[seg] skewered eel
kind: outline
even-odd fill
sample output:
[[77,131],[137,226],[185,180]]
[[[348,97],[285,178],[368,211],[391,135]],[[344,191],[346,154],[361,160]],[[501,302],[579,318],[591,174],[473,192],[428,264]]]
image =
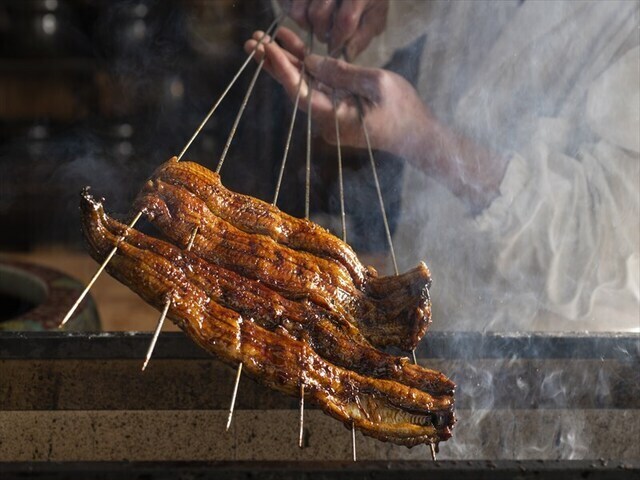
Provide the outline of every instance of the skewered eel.
[[107,267],[108,272],[160,311],[169,299],[168,315],[194,342],[229,365],[243,364],[245,373],[266,386],[297,398],[303,384],[305,399],[319,406],[325,413],[371,437],[407,446],[448,440],[454,421],[454,384],[442,373],[411,363],[408,358],[385,353],[383,347],[415,348],[431,321],[430,274],[424,263],[401,275],[384,277],[360,263],[352,248],[315,223],[287,215],[275,207],[256,198],[231,192],[222,186],[218,175],[195,163],[179,161],[174,157],[157,169],[141,190],[134,205],[158,229],[161,239],[133,230],[106,214],[102,205],[85,190],[81,198],[82,226],[92,257],[101,262],[117,243],[117,252]]

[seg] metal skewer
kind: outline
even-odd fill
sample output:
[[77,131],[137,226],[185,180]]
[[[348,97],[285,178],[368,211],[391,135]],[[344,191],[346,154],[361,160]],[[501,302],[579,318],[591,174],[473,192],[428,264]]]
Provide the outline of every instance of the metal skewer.
[[[332,102],[334,114],[334,124],[336,137],[336,141],[338,165],[339,189],[340,205],[340,211],[342,226],[342,239],[345,243],[347,238],[344,195],[343,178],[342,161],[340,135],[339,123],[337,109],[336,91],[333,89],[332,96]],[[355,423],[352,419],[351,427],[352,455],[353,462],[357,461],[355,429]]]
[[240,361],[237,371],[235,383],[230,406],[228,418],[226,426],[226,431],[228,431],[230,427],[232,421],[237,393],[243,365]]
[[[305,219],[309,221],[310,201],[310,182],[311,160],[311,113],[312,79],[309,77],[307,105],[307,134],[306,155],[305,178]],[[301,383],[300,408],[299,442],[299,448],[303,448],[304,422],[304,392],[305,388],[304,383]],[[312,50],[313,40],[313,32],[310,30],[309,37],[310,51]]]
[[[300,79],[298,83],[296,95],[293,108],[292,116],[286,140],[283,156],[280,167],[273,200],[271,205],[276,206],[280,190],[287,159],[298,109],[301,92],[301,88],[304,80],[305,70],[305,65],[303,60],[300,75]],[[304,398],[305,386],[301,380],[300,389],[300,406],[299,429],[299,435],[298,444],[299,448],[304,448]],[[306,217],[308,220],[309,194],[310,187],[309,178],[307,174],[307,180],[305,188],[305,205]],[[309,115],[307,125],[308,135],[307,154],[308,166],[310,158],[310,121],[311,117]],[[309,38],[310,50],[313,40],[313,33],[309,32]],[[310,102],[311,88],[311,83],[309,83],[308,102]],[[307,171],[311,170],[308,167]]]
[[305,177],[305,219],[309,221],[310,213],[310,188],[311,166],[311,127],[312,105],[312,97],[313,91],[311,87],[312,85],[312,81],[310,78],[309,83],[309,92],[307,100],[307,145],[306,154]]
[[368,155],[370,160],[373,175],[380,207],[387,239],[389,246],[394,268],[395,274],[399,274],[394,248],[385,208],[380,185],[368,131],[364,119],[364,109],[360,98],[356,96],[355,99],[359,114],[360,121],[367,146]]
[[293,109],[292,116],[285,145],[283,156],[280,168],[273,200],[271,205],[275,206],[277,202],[283,176],[288,155],[295,122],[300,98],[302,84],[304,79],[305,70],[305,66],[303,62],[300,74],[300,79],[298,83],[296,96]]
[[437,461],[436,454],[434,443],[429,443],[431,455],[433,461]]
[[[361,99],[356,96],[355,99],[358,110],[361,125],[367,146],[367,150],[370,161],[378,198],[387,240],[389,247],[395,273],[395,275],[399,275],[399,271],[396,259],[395,252],[385,207],[376,168],[373,152],[370,141],[369,133],[364,120],[364,110]],[[418,364],[414,347],[411,351],[414,364]]]
[[156,344],[159,335],[161,331],[169,309],[171,304],[171,296],[169,295],[165,303],[159,319],[155,330],[144,361],[141,370],[144,372],[149,362]]
[[[155,347],[158,338],[161,331],[168,312],[169,308],[171,304],[171,295],[169,295],[167,299],[159,319],[150,344],[141,370],[144,371],[146,368],[149,362]],[[198,227],[195,227],[191,234],[186,250],[190,251],[193,245],[198,229]]]
[[[308,84],[307,107],[306,157],[305,174],[305,219],[309,221],[310,199],[310,182],[311,160],[311,135],[312,97],[313,89],[312,78],[309,76]],[[305,385],[301,380],[300,403],[299,440],[298,444],[300,448],[304,448],[304,399]],[[310,29],[308,33],[308,46],[307,55],[313,51],[313,44],[314,40],[313,29]],[[301,75],[304,75],[304,61],[303,68]]]
[[300,388],[300,413],[299,430],[299,434],[298,445],[300,449],[304,448],[303,437],[304,439],[304,397],[305,387],[304,383],[301,383]]
[[[286,16],[284,11],[273,21],[266,31],[260,38],[252,51],[245,60],[229,84],[222,93],[177,157],[179,162],[185,153],[228,93],[255,54],[257,50],[272,29],[277,28],[281,21]],[[118,245],[125,237],[123,234],[118,240],[116,244],[94,274],[87,285],[61,322],[58,328],[62,328],[69,320],[90,290],[97,279],[111,260],[117,251]],[[140,210],[126,229],[125,234],[136,225],[143,213]]]
[[117,241],[116,244],[99,267],[92,277],[89,282],[76,301],[67,313],[58,327],[61,328],[66,324],[92,287],[95,282],[115,254],[118,248],[120,242],[124,240],[125,236],[129,229],[133,228],[142,215],[142,211],[138,212],[125,231],[125,235],[120,236]]
[[347,241],[345,205],[344,198],[344,189],[343,176],[342,161],[340,137],[339,123],[337,111],[337,104],[336,93],[335,89],[332,93],[332,99],[334,114],[334,119],[336,139],[337,152],[338,166],[339,188],[340,209],[342,232],[342,240],[346,243]]
[[353,462],[357,462],[356,442],[355,428],[355,424],[353,421],[351,430],[352,436],[352,456]]
[[[280,167],[272,205],[276,206],[280,190],[292,137],[294,127],[301,93],[301,88],[304,80],[305,70],[305,66],[303,61],[301,69],[293,110],[285,145],[283,156]],[[304,395],[305,387],[304,383],[301,383],[300,388],[300,400],[299,435],[298,444],[299,448],[303,448],[304,426]],[[307,184],[307,191],[309,186]]]
[[[396,275],[399,274],[393,245],[385,209],[382,196],[381,189],[378,178],[369,137],[364,120],[364,113],[360,98],[356,97],[356,102],[358,109],[361,123],[367,144],[367,148],[371,164],[378,197],[381,208],[385,230],[390,249]],[[414,347],[411,351],[414,364],[418,364]],[[348,59],[345,51],[343,49],[342,54],[347,62]]]

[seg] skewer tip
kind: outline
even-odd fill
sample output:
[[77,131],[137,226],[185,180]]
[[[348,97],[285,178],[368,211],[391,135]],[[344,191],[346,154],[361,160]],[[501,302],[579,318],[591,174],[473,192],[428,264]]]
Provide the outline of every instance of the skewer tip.
[[[118,240],[109,253],[103,261],[73,305],[69,310],[58,327],[59,329],[66,324],[90,290],[96,281],[118,250],[118,244],[125,238],[123,234]],[[135,216],[128,226],[126,230],[133,228],[143,214],[141,209]]]
[[355,429],[355,424],[356,423],[352,422],[352,429],[351,427],[352,433],[352,458],[353,462],[357,462],[356,440]]
[[238,388],[241,375],[243,366],[241,361],[238,366],[236,378],[229,411],[229,414],[225,430],[228,431],[232,422],[235,405]]
[[435,447],[434,443],[429,443],[431,455],[433,461],[437,461]]
[[165,302],[161,315],[159,319],[150,344],[141,370],[144,372],[152,356],[158,338],[161,331],[169,309],[171,304],[171,297],[169,296]]
[[299,432],[298,445],[300,449],[304,449],[304,400],[305,386],[303,382],[300,387],[300,417]]

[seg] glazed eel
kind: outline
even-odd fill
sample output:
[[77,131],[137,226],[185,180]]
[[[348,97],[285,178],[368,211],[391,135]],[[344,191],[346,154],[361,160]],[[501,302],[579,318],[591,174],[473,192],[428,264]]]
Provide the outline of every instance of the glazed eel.
[[[101,262],[117,243],[118,249],[107,269],[113,276],[136,292],[147,302],[159,309],[170,299],[169,317],[199,345],[232,366],[242,362],[247,374],[265,385],[291,395],[299,395],[301,385],[305,385],[305,397],[349,428],[353,425],[367,435],[406,446],[443,441],[450,437],[454,421],[454,384],[441,373],[411,364],[406,357],[396,357],[377,350],[359,330],[359,322],[349,315],[379,309],[378,313],[369,317],[369,323],[392,310],[387,304],[417,295],[424,297],[413,284],[425,280],[421,269],[396,277],[377,277],[374,271],[361,266],[340,241],[319,227],[305,224],[307,235],[289,233],[287,240],[277,239],[278,229],[269,236],[264,211],[258,210],[262,223],[258,234],[255,219],[249,222],[248,208],[244,208],[245,222],[223,220],[211,212],[206,201],[184,187],[161,168],[162,180],[155,174],[139,196],[137,205],[177,246],[134,230],[106,215],[102,205],[84,191],[81,202],[83,228],[92,256]],[[368,305],[364,310],[347,302],[336,306],[313,298],[314,281],[325,286],[317,295],[326,297],[338,291]],[[190,234],[196,224],[199,230],[191,251],[186,251],[183,233]],[[219,183],[208,190],[199,183],[200,194],[224,188]],[[294,278],[302,293],[286,283]],[[327,235],[330,245],[314,245],[325,240]],[[287,221],[290,227],[297,223],[285,217]],[[250,263],[251,253],[259,260]],[[362,272],[362,282],[354,272]]]
[[137,209],[143,209],[160,232],[173,243],[186,247],[195,226],[198,230],[192,250],[208,261],[238,271],[244,276],[264,283],[284,296],[294,300],[303,297],[318,305],[353,321],[365,337],[376,347],[394,346],[407,350],[414,349],[431,323],[430,272],[424,263],[399,276],[379,277],[375,269],[361,264],[350,246],[313,222],[293,217],[258,199],[230,191],[221,184],[219,175],[194,162],[179,162],[173,158],[159,168],[146,183],[136,202]]

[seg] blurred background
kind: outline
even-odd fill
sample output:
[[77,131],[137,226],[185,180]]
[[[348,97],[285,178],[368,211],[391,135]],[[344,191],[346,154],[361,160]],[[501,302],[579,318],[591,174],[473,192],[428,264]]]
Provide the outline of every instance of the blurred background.
[[[275,17],[269,0],[125,0],[1,0],[0,13],[0,258],[52,267],[86,283],[97,266],[84,252],[78,213],[79,191],[89,184],[111,213],[126,215],[137,190],[158,165],[179,152],[246,57],[241,46],[255,29],[265,29]],[[264,199],[272,198],[292,108],[280,87],[265,74],[260,77],[222,171],[223,181],[228,188]],[[362,154],[346,151],[345,158],[349,241],[358,252],[384,271],[387,248],[368,161]],[[103,274],[93,290],[104,329],[129,330],[152,329],[158,315],[125,288]],[[311,196],[312,218],[339,234],[335,149],[314,138]],[[186,154],[186,158],[214,168],[255,67],[250,66]],[[303,216],[306,116],[299,115],[279,201],[280,208],[294,215]],[[402,162],[378,156],[383,191],[393,230],[399,207],[399,184]],[[388,66],[414,81],[416,64],[411,52],[399,52]],[[5,321],[30,306],[5,294],[1,299],[16,306],[2,309]],[[5,272],[1,281],[13,285],[17,280]]]

